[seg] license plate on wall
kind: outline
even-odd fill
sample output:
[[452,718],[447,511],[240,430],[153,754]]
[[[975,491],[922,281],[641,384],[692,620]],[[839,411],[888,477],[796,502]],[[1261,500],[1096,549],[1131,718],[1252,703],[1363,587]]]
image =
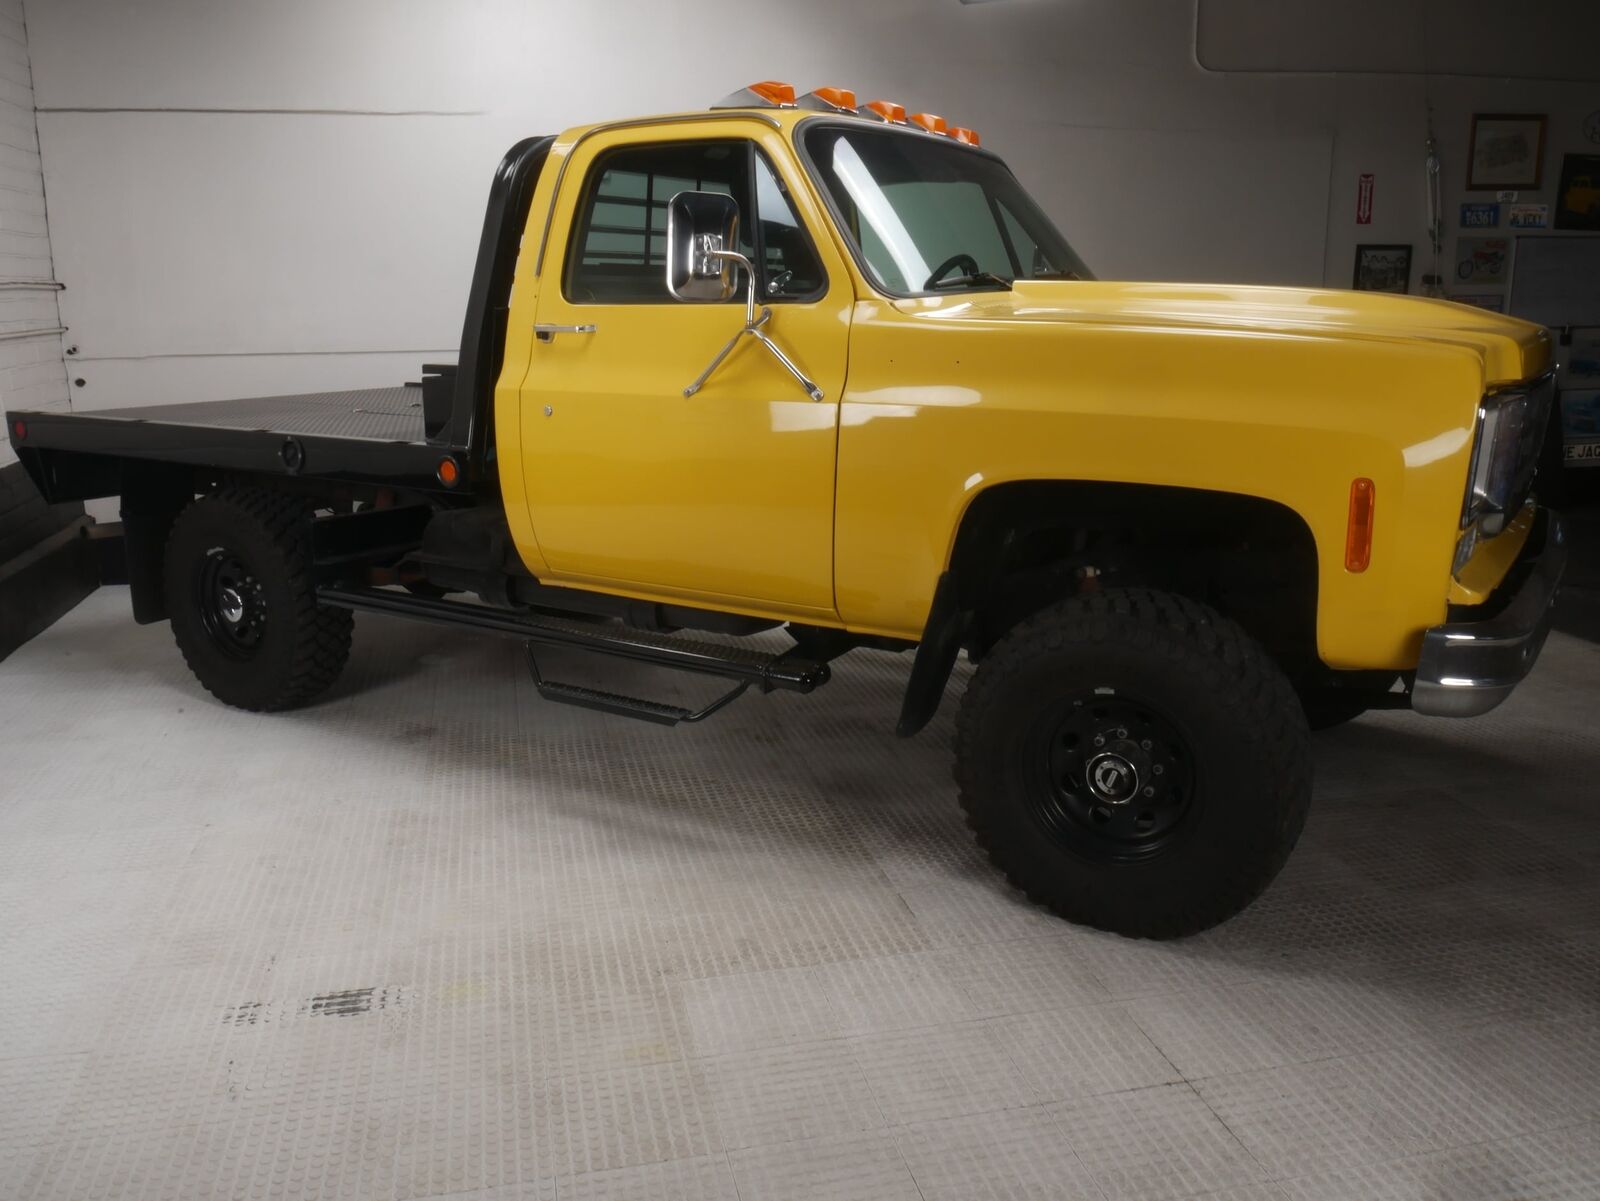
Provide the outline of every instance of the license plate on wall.
[[1600,441],[1594,442],[1578,443],[1568,442],[1565,446],[1565,465],[1569,467],[1600,467]]

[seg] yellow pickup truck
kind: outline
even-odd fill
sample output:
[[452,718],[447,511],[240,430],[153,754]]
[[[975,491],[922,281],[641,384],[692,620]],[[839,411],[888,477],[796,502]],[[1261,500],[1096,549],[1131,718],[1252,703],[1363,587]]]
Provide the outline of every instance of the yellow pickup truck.
[[[396,614],[519,639],[545,698],[670,725],[704,719],[747,690],[817,691],[838,657],[856,648],[911,656],[897,733],[915,735],[936,712],[961,652],[976,664],[956,721],[956,781],[970,825],[996,865],[1033,899],[1072,920],[1148,938],[1184,935],[1228,918],[1267,886],[1297,841],[1312,790],[1309,731],[1382,706],[1469,717],[1501,702],[1538,656],[1566,554],[1559,522],[1531,498],[1552,395],[1552,346],[1539,327],[1454,303],[1330,290],[1098,281],[1007,167],[970,129],[831,87],[805,94],[765,81],[705,111],[594,124],[513,146],[492,181],[458,359],[403,387],[6,418],[12,446],[49,500],[120,496],[122,560],[138,622],[167,620],[196,677],[223,702],[263,711],[308,704],[343,667],[355,610]],[[728,688],[696,709],[548,678],[538,655],[554,644],[720,678]],[[737,639],[784,629],[790,649]]]

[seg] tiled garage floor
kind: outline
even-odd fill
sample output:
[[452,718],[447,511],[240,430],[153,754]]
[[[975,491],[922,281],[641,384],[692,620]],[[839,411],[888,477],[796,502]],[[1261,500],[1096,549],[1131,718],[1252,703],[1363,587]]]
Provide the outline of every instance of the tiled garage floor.
[[1143,944],[1073,929],[1018,902],[976,855],[957,817],[948,769],[949,713],[915,742],[888,736],[907,662],[856,654],[818,697],[748,699],[707,725],[675,732],[542,704],[530,692],[514,645],[363,616],[352,666],[328,702],[298,714],[265,718],[224,709],[198,690],[162,627],[134,627],[123,589],[104,589],[0,669],[0,1198],[813,1198],[1402,1199],[1594,1199],[1600,1182],[1600,646],[1556,635],[1534,682],[1492,717],[1462,724],[1383,714],[1319,738],[1317,804],[1299,852],[1270,894],[1230,926],[1180,944]]

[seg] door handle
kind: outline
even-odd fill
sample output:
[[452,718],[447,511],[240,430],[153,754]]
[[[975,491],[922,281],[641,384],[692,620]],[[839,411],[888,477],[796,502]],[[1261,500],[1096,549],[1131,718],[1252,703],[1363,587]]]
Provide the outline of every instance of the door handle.
[[593,324],[561,325],[550,324],[536,324],[533,329],[537,339],[542,343],[550,343],[557,334],[593,334],[597,332],[597,326]]

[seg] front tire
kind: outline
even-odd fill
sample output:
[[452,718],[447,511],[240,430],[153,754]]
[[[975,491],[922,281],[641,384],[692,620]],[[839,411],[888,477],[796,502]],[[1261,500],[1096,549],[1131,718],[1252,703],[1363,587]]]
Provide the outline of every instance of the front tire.
[[1004,636],[983,660],[963,700],[957,725],[956,774],[966,819],[993,863],[1030,898],[1068,920],[1136,937],[1169,938],[1196,933],[1224,921],[1252,902],[1280,870],[1303,828],[1311,791],[1311,745],[1301,706],[1283,672],[1239,626],[1189,598],[1145,589],[1117,589],[1070,600],[1044,610]]
[[174,637],[190,669],[207,690],[227,704],[254,711],[279,711],[303,706],[325,691],[340,673],[349,655],[354,620],[350,611],[318,605],[310,568],[309,513],[297,499],[265,490],[231,489],[196,500],[177,516],[167,541],[164,569],[165,597]]

